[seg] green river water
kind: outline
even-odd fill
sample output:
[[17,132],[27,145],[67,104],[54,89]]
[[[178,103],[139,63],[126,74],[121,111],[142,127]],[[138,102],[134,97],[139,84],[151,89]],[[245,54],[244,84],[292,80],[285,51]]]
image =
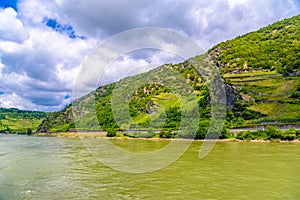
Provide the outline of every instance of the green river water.
[[[194,142],[186,152],[178,160],[167,167],[150,173],[133,174],[114,170],[98,161],[88,152],[79,139],[35,137],[0,135],[0,200],[23,199],[36,199],[40,200],[53,199],[223,199],[300,199],[300,143],[218,143],[205,159],[198,159],[199,150],[202,144],[201,142]],[[167,141],[132,140],[121,140],[113,142],[120,146],[132,146],[136,149],[145,150],[154,150],[166,145]]]

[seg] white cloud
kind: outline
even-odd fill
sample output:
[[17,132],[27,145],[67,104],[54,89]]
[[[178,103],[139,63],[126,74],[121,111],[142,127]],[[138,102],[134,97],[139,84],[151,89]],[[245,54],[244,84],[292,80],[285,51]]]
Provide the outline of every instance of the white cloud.
[[[13,94],[4,94],[0,95],[0,107],[9,108],[17,108],[23,110],[33,110],[37,111],[42,110],[54,111],[55,110],[61,109],[64,107],[59,105],[51,106],[40,105],[32,102],[26,98],[20,96],[15,93],[11,93]],[[71,103],[71,99],[66,99],[62,98],[61,100],[65,106],[70,103]]]
[[68,38],[68,35],[61,34],[52,29],[41,22],[40,24],[28,25],[27,28],[29,37],[20,43],[10,40],[0,40],[0,57],[1,61],[0,72],[0,92],[5,92],[0,97],[1,102],[0,106],[6,107],[10,107],[14,106],[18,108],[27,109],[38,108],[44,110],[56,110],[64,107],[66,103],[70,103],[70,98],[64,98],[67,96],[71,96],[75,78],[80,64],[96,43],[96,39],[89,39],[85,40]]
[[108,1],[89,0],[83,1],[66,0],[62,1],[57,1],[57,13],[63,13],[65,18],[73,24],[76,29],[83,33],[92,37],[105,37],[133,28],[151,26],[169,28],[181,31],[200,42],[204,49],[207,49],[218,42],[229,39],[241,34],[257,29],[273,22],[299,13],[299,4],[294,0],[266,0],[262,1],[252,0],[213,0],[209,1],[199,0],[182,1],[178,0],[169,1],[153,0],[147,0],[143,1],[135,0],[130,0],[118,1],[114,0]]
[[18,42],[20,43],[25,40],[28,36],[28,34],[24,27],[22,22],[17,18],[17,13],[14,9],[10,8],[5,8],[7,9],[0,9],[0,40],[5,40],[9,41]]

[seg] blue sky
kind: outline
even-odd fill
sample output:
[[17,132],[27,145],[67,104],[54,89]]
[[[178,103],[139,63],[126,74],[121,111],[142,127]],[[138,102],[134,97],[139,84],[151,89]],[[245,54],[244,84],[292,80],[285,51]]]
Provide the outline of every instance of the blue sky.
[[17,2],[19,1],[15,0],[1,0],[0,3],[0,7],[3,8],[11,7],[16,10],[17,10]]
[[[72,101],[72,92],[80,65],[93,49],[100,43],[113,35],[134,28],[149,27],[159,27],[172,29],[183,33],[199,43],[206,50],[220,42],[257,29],[282,19],[296,15],[300,13],[300,5],[299,0],[265,0],[261,1],[253,0],[191,0],[187,1],[173,0],[125,0],[119,1],[113,0],[109,1],[89,0],[0,0],[0,107],[14,107],[22,109],[28,109],[52,111],[60,109]],[[126,56],[118,61],[107,73],[107,83],[117,80],[125,74],[134,65],[159,64],[174,62],[175,57],[155,51]]]

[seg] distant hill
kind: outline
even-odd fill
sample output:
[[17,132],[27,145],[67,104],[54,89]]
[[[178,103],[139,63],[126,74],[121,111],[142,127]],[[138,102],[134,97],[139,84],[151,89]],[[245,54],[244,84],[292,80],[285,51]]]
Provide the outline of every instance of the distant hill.
[[[183,76],[193,89],[200,108],[199,126],[196,137],[200,139],[204,137],[210,122],[210,98],[208,89],[203,78],[199,76],[194,66],[208,59],[217,65],[225,82],[227,97],[227,114],[225,128],[232,128],[251,126],[292,124],[300,124],[300,65],[299,60],[300,54],[300,15],[278,22],[256,31],[219,44],[209,50],[207,54],[193,58],[176,65],[168,64],[134,77],[138,80],[151,75],[159,76],[169,69],[175,70]],[[192,112],[192,106],[186,110],[181,110],[176,97],[169,89],[158,84],[147,84],[141,86],[131,93],[131,97],[129,101],[129,111],[133,122],[132,127],[141,126],[147,129],[150,122],[156,120],[157,124],[167,130],[176,130],[180,122],[180,116]],[[111,104],[112,92],[119,82],[103,86],[74,102],[77,108],[83,108],[75,114],[80,116],[80,120],[77,124],[76,128],[85,130],[112,129],[120,129],[113,116]],[[69,106],[61,111],[49,114],[47,118],[38,126],[38,131],[45,132],[67,131],[75,128],[75,124],[72,115],[73,105]],[[165,116],[160,113],[160,109],[165,109],[166,122],[159,122]],[[92,117],[96,111],[97,121]],[[131,80],[132,76],[121,81]],[[226,129],[221,133],[226,135]]]
[[14,108],[8,108],[10,109],[4,108],[0,108],[0,132],[25,133],[26,133],[30,130],[35,131],[40,123],[42,122],[42,120],[46,118],[47,114],[48,113],[37,111],[31,111],[21,110]]

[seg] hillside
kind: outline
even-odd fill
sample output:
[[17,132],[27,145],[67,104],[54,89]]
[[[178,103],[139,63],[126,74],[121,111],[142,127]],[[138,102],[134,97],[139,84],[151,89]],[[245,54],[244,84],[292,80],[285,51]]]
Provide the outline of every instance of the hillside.
[[300,21],[300,15],[280,21],[259,30],[236,38],[219,44],[215,46],[208,51],[213,58],[222,73],[233,73],[255,69],[261,69],[275,71],[281,74],[299,71],[300,61],[300,50],[299,52],[300,44],[299,40],[300,36],[300,31],[299,27]]
[[29,111],[21,110],[14,108],[7,109],[3,108],[0,108],[0,132],[22,133],[26,133],[31,130],[35,131],[44,118],[46,118],[47,114],[48,113],[36,111]]
[[[300,104],[299,100],[300,94],[300,65],[299,60],[300,45],[299,41],[300,35],[300,15],[273,24],[259,30],[219,44],[209,50],[208,54],[196,57],[177,65],[168,64],[155,69],[149,72],[124,79],[119,82],[103,86],[91,93],[75,101],[76,109],[76,116],[80,116],[80,120],[76,124],[76,129],[91,130],[127,129],[139,127],[146,130],[152,120],[160,127],[164,127],[169,136],[176,133],[167,130],[176,130],[180,123],[180,116],[192,113],[194,107],[188,105],[186,110],[182,110],[174,93],[168,88],[156,83],[142,85],[131,92],[129,103],[129,110],[132,123],[128,128],[121,127],[116,122],[112,113],[112,94],[116,86],[132,79],[141,80],[148,76],[161,76],[166,71],[175,70],[185,78],[185,82],[193,88],[199,107],[200,116],[198,130],[195,138],[203,138],[210,121],[210,96],[204,79],[198,75],[196,66],[209,59],[215,63],[224,79],[227,93],[227,114],[225,128],[269,125],[300,124]],[[64,110],[50,114],[39,126],[38,131],[45,132],[67,131],[75,127],[72,115],[72,104]],[[226,137],[226,129],[221,137]],[[97,120],[92,116],[96,112]],[[190,101],[186,100],[186,105]],[[165,121],[159,120],[165,118]]]
[[[207,103],[209,98],[208,90],[204,82],[197,72],[195,68],[190,65],[188,61],[175,65],[168,64],[157,68],[146,73],[140,74],[133,77],[129,77],[122,80],[117,83],[110,84],[100,87],[95,91],[73,102],[76,106],[75,114],[80,116],[80,121],[76,122],[76,130],[89,130],[130,129],[148,129],[151,121],[154,121],[155,126],[151,128],[163,127],[167,129],[175,129],[180,125],[180,115],[188,115],[194,108],[188,99],[180,99],[186,104],[186,110],[181,112],[179,100],[175,94],[172,94],[170,89],[159,84],[159,79],[165,77],[173,87],[181,87],[173,83],[172,74],[170,74],[170,69],[175,71],[183,77],[182,81],[190,86],[196,95],[197,101],[202,109],[200,113],[201,119],[208,124],[208,119],[210,115],[210,108]],[[140,82],[148,77],[153,77],[153,84],[143,84],[135,90],[131,91],[131,97],[129,103],[130,110],[129,110],[132,122],[128,128],[119,127],[113,116],[111,104],[112,102],[112,93],[118,91],[117,87],[119,83],[122,87],[130,86],[132,79],[135,82]],[[72,118],[72,112],[73,106],[71,105],[62,111],[51,113],[48,117],[39,127],[39,132],[55,132],[66,131],[75,128],[74,122]],[[95,110],[97,119],[93,117]],[[166,118],[166,124],[162,119]],[[163,112],[165,109],[166,113]]]

